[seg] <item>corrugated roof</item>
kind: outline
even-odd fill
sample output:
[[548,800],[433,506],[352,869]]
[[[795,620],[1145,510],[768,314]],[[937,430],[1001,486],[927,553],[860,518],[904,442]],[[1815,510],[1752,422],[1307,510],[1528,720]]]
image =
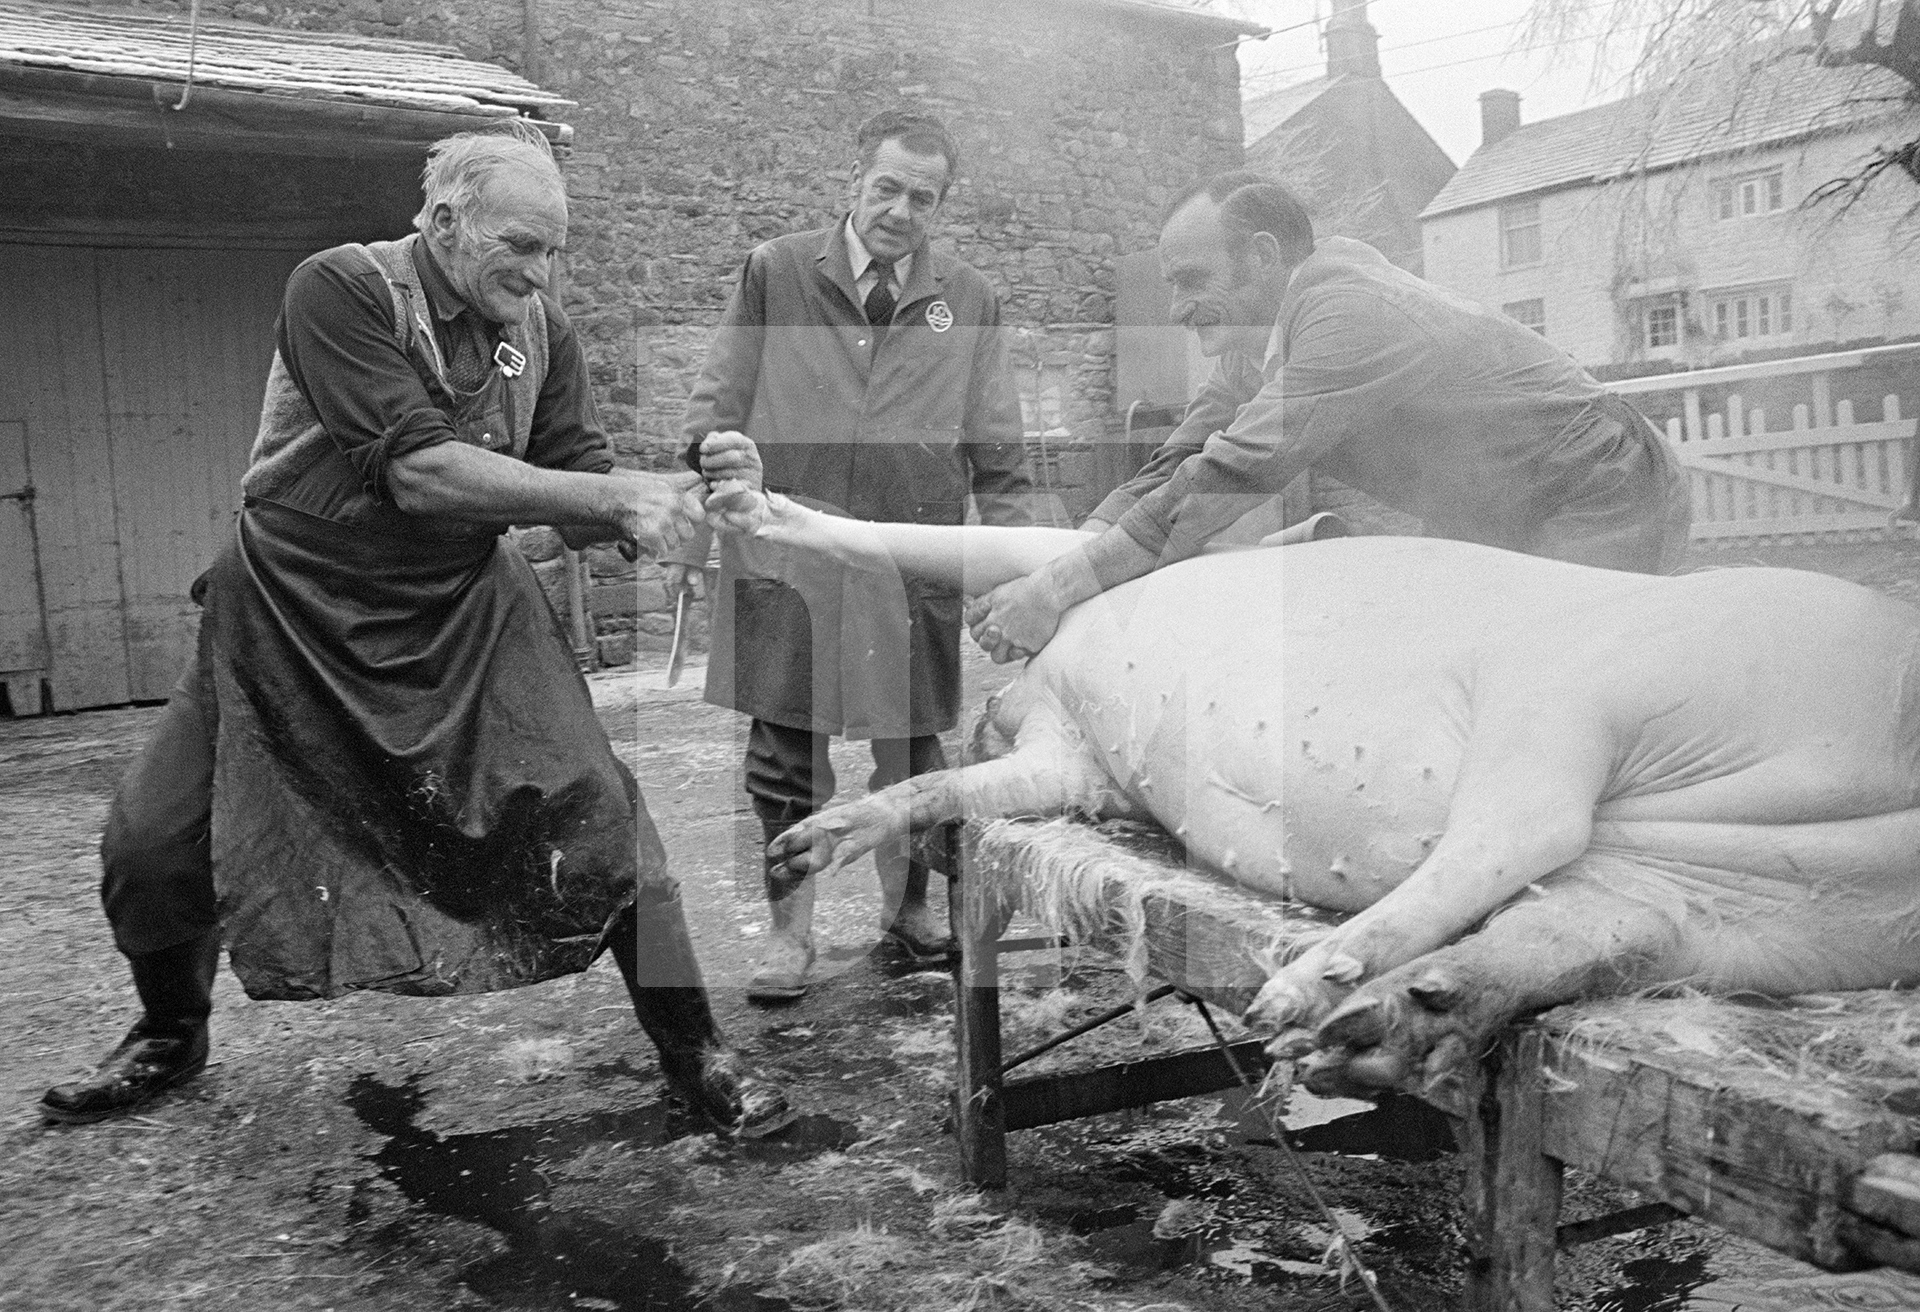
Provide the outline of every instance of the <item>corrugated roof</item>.
[[1894,73],[1872,66],[1822,68],[1802,54],[1757,65],[1745,59],[1727,61],[1688,80],[1684,87],[1644,94],[1521,127],[1502,140],[1476,151],[1422,212],[1423,218],[1568,186],[1592,184],[1636,172],[1666,169],[1704,157],[1736,153],[1907,114],[1920,124],[1920,112],[1906,101],[1910,86]]
[[0,84],[11,66],[185,84],[191,44],[194,84],[285,97],[329,100],[496,117],[545,111],[574,104],[497,66],[467,58],[452,46],[345,34],[297,31],[232,21],[201,20],[193,34],[186,16],[103,8],[84,9],[0,0]]

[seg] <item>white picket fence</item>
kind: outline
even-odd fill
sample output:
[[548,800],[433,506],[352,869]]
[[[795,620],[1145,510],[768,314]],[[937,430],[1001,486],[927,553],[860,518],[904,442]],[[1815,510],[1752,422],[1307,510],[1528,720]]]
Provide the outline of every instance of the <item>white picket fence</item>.
[[[1664,392],[1682,392],[1684,417],[1668,420],[1667,436],[1689,474],[1693,499],[1693,536],[1696,541],[1807,541],[1860,539],[1909,532],[1908,522],[1920,518],[1913,501],[1915,419],[1902,418],[1899,396],[1886,395],[1880,422],[1856,422],[1850,401],[1831,401],[1831,376],[1889,354],[1915,355],[1915,346],[1898,346],[1630,379],[1609,386],[1627,396]],[[1810,399],[1792,406],[1789,426],[1770,428],[1766,410],[1746,407],[1739,393],[1729,393],[1724,413],[1703,413],[1700,391],[1753,379],[1772,379],[1806,374]]]

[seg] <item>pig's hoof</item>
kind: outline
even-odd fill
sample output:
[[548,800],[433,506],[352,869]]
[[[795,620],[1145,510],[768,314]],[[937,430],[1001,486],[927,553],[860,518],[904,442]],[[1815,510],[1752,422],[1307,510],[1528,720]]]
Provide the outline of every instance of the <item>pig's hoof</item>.
[[833,826],[821,823],[820,817],[810,817],[776,836],[766,848],[766,863],[769,882],[787,886],[788,891],[813,875],[835,871],[839,864],[835,859],[839,841]]
[[1445,1097],[1459,1090],[1476,1047],[1469,1023],[1457,1007],[1463,991],[1450,972],[1437,965],[1415,965],[1394,971],[1362,987],[1329,1014],[1315,1032],[1315,1051],[1299,1063],[1299,1078],[1315,1094],[1369,1097],[1390,1090]]
[[1269,979],[1242,1017],[1249,1027],[1277,1034],[1276,1043],[1288,1040],[1290,1032],[1312,1028],[1333,1009],[1344,990],[1316,977],[1298,978],[1294,971],[1286,969]]

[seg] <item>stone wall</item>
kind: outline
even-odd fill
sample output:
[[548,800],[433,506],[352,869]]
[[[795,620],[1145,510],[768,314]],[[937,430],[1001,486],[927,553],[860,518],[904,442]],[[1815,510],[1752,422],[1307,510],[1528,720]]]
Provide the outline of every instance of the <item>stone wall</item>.
[[[1238,165],[1242,151],[1235,27],[1207,16],[1106,0],[532,0],[251,0],[206,0],[201,13],[290,27],[441,41],[520,72],[579,103],[566,117],[577,133],[567,169],[573,214],[563,300],[586,341],[598,402],[623,462],[657,469],[673,464],[683,400],[740,261],[756,242],[829,221],[847,193],[853,127],[876,110],[913,100],[948,119],[964,159],[942,218],[941,241],[987,273],[1003,294],[1031,432],[1045,435],[1045,474],[1057,487],[1063,518],[1085,512],[1101,491],[1083,487],[1091,446],[1119,435],[1112,399],[1114,257],[1152,246],[1164,200],[1192,178]],[[655,571],[594,551],[586,594],[599,631],[598,658],[617,661],[635,646],[665,646]],[[558,557],[539,563],[557,596],[565,590]],[[141,8],[185,12],[187,0],[144,0]]]

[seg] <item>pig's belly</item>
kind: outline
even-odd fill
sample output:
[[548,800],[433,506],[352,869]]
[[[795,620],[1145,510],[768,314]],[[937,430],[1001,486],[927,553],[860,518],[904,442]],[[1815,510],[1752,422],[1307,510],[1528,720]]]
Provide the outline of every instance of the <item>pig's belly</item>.
[[[1411,540],[1404,551],[1376,538],[1357,552],[1341,542],[1204,558],[1158,572],[1079,607],[1028,673],[1056,683],[1066,711],[1127,793],[1185,842],[1195,860],[1252,887],[1334,909],[1353,910],[1374,902],[1414,871],[1441,834],[1466,735],[1469,653],[1492,632],[1567,601],[1568,568],[1429,540]],[[1607,589],[1621,576],[1573,570],[1573,581]]]

